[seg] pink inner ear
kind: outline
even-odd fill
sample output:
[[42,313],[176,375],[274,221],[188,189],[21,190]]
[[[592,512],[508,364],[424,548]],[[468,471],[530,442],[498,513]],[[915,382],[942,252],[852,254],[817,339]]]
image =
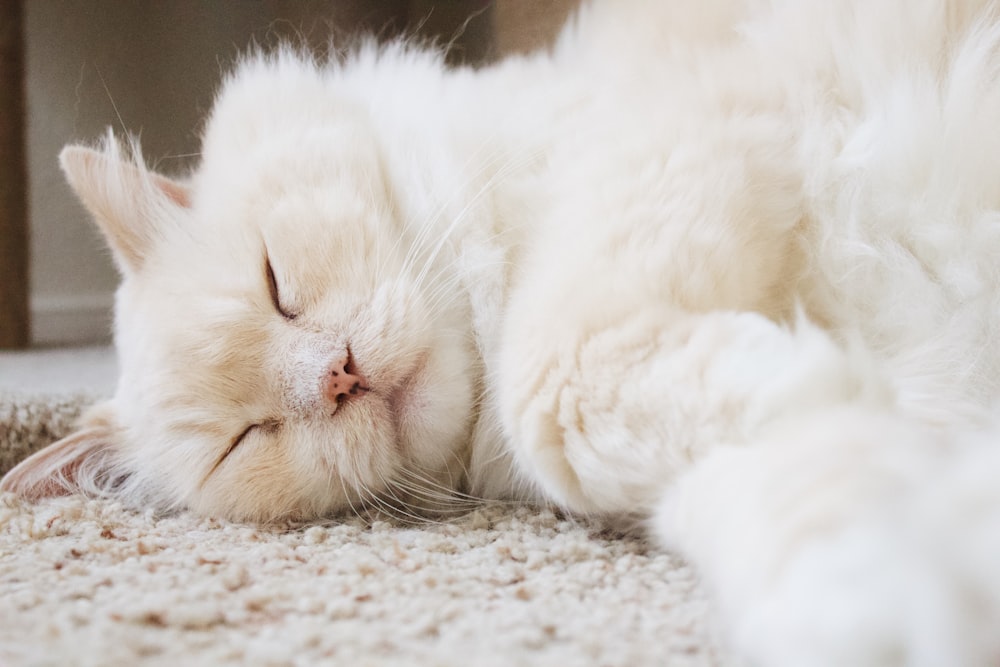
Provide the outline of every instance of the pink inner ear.
[[158,175],[154,175],[155,182],[162,192],[173,202],[179,206],[185,208],[190,208],[190,195],[188,189],[183,185],[172,180]]
[[79,430],[25,459],[7,473],[0,482],[0,491],[11,492],[30,500],[73,493],[88,488],[93,488],[97,477],[106,469],[111,445],[107,427],[99,426]]

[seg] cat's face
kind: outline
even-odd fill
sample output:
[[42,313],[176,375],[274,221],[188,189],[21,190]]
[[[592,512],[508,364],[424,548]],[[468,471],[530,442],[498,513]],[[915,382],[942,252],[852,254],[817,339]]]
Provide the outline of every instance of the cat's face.
[[372,501],[375,495],[419,506],[421,491],[408,495],[407,489],[455,487],[463,470],[474,402],[475,362],[465,303],[447,293],[446,257],[427,263],[436,240],[422,239],[394,207],[393,187],[382,170],[378,149],[366,129],[354,123],[291,151],[280,141],[263,141],[234,160],[229,147],[206,144],[202,165],[189,184],[181,185],[137,168],[110,146],[103,152],[68,148],[61,159],[70,180],[108,238],[124,276],[116,303],[116,335],[121,367],[120,386],[111,404],[116,465],[128,475],[124,484],[165,504],[185,505],[203,513],[253,521],[317,517]]

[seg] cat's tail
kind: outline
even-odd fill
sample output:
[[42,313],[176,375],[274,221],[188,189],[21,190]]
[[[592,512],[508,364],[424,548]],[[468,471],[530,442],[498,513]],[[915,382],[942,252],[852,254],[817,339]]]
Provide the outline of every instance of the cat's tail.
[[660,505],[654,528],[664,543],[688,557],[700,570],[715,599],[735,649],[758,664],[778,667],[908,665],[919,666],[1000,664],[1000,483],[1000,448],[994,447],[1000,427],[984,433],[940,436],[895,417],[847,407],[785,423],[751,446],[719,448],[682,477]]

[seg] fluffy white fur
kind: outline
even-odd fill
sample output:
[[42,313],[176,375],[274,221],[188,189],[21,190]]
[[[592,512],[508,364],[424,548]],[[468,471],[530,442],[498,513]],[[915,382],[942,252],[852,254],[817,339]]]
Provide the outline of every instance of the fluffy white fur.
[[[122,371],[118,393],[76,434],[27,461],[5,477],[4,488],[35,496],[81,488],[161,507],[183,507],[242,520],[309,519],[372,502],[433,513],[467,496],[551,500],[573,511],[649,519],[660,540],[694,560],[716,593],[735,647],[756,665],[981,665],[1000,660],[1000,433],[995,408],[1000,388],[1000,131],[1000,4],[990,0],[609,0],[584,6],[552,51],[474,71],[447,71],[435,55],[402,45],[363,46],[341,60],[318,64],[290,52],[248,58],[225,82],[205,130],[201,164],[184,183],[153,174],[110,139],[100,151],[68,147],[61,158],[68,177],[108,238],[123,274],[115,326]],[[363,395],[333,402],[323,388],[345,358],[369,386]]]

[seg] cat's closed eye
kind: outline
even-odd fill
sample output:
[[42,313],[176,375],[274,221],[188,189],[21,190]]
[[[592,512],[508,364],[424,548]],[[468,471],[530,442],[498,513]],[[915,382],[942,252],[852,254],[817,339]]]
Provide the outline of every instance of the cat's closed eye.
[[253,431],[261,426],[260,424],[252,424],[244,429],[232,442],[221,456],[216,462],[209,473],[211,475]]
[[238,447],[245,442],[248,437],[257,432],[263,432],[274,433],[280,426],[280,422],[273,420],[268,420],[250,424],[237,436],[233,440],[224,452],[215,463],[210,473],[214,472]]
[[284,308],[281,303],[280,294],[271,262],[268,256],[266,262],[265,269],[270,297],[273,305],[277,312],[283,316],[286,320],[295,320],[296,314]]

